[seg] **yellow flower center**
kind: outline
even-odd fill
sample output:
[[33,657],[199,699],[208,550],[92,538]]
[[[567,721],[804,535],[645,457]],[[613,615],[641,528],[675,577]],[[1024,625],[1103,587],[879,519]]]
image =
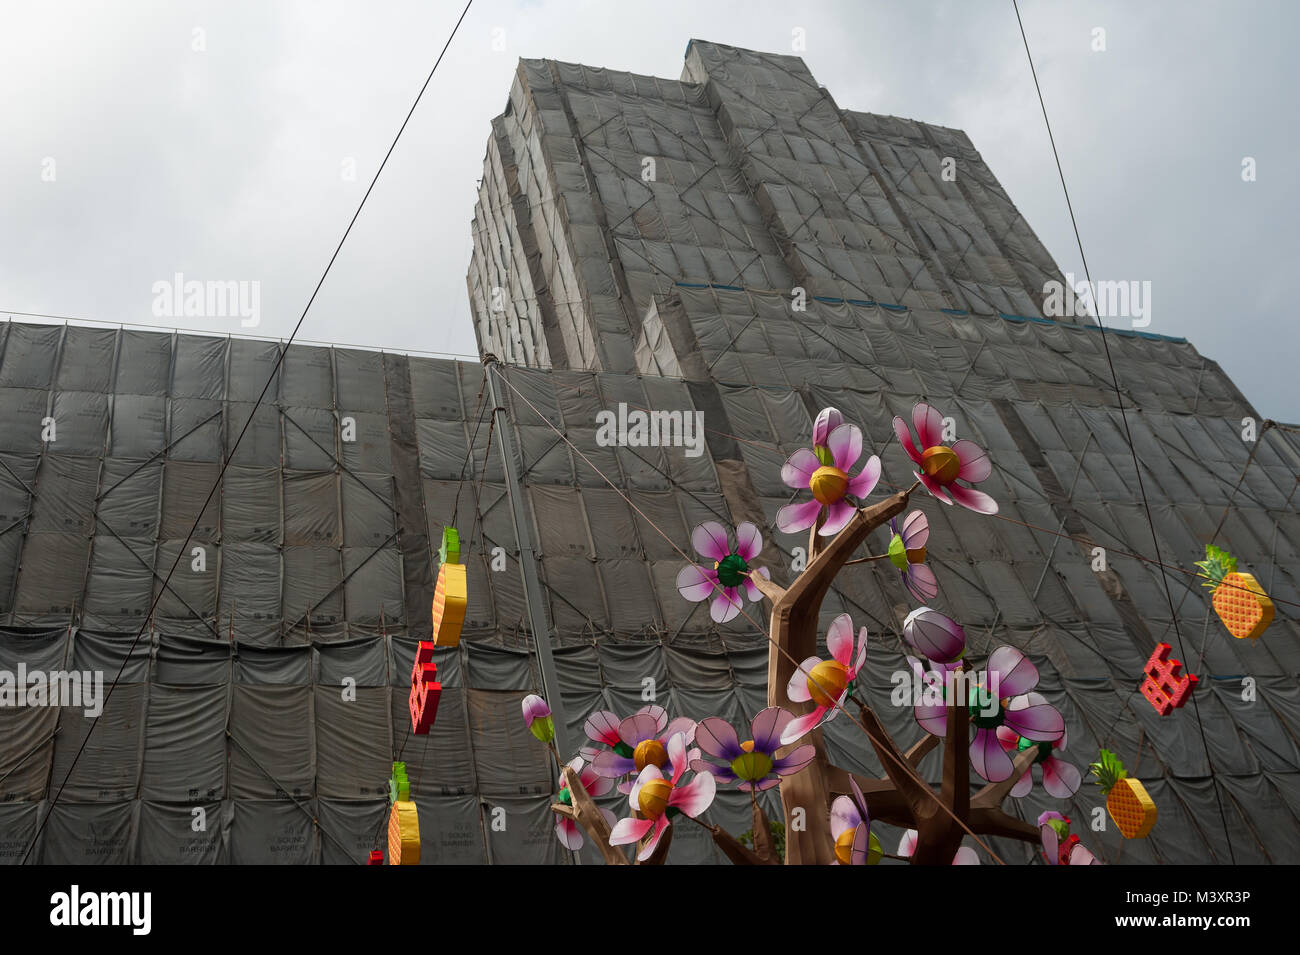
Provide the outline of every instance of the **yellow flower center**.
[[651,764],[662,769],[668,761],[668,755],[665,747],[659,740],[652,738],[640,742],[636,747],[633,754],[636,769],[638,773]]
[[666,811],[672,790],[672,785],[667,779],[649,779],[641,788],[638,793],[638,806],[642,814],[649,819],[657,819]]
[[843,692],[849,681],[848,668],[836,660],[820,662],[813,667],[807,679],[807,689],[816,706],[827,707],[833,706]]
[[956,480],[961,467],[961,460],[951,448],[944,446],[933,446],[923,451],[921,466],[924,473],[942,484],[946,484]]
[[835,504],[842,499],[847,490],[848,484],[848,475],[843,471],[833,466],[828,466],[819,467],[812,475],[809,487],[815,499],[825,505]]

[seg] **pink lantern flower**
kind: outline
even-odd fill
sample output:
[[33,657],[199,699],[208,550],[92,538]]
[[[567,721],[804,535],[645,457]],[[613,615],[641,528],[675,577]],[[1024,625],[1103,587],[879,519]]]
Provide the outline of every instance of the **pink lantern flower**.
[[[581,757],[576,757],[567,765],[579,773],[580,784],[593,799],[606,794],[613,789],[613,781],[596,774],[589,765],[585,765]],[[569,850],[578,851],[584,843],[583,831],[574,820],[557,812],[555,813],[557,838]],[[559,792],[557,801],[564,805],[573,805],[573,796],[562,774],[559,779]],[[608,809],[598,808],[611,828],[616,822],[616,816]]]
[[905,586],[914,597],[923,603],[933,600],[938,594],[937,580],[932,570],[924,563],[926,556],[926,545],[929,535],[928,519],[920,510],[914,510],[905,517],[900,528],[896,518],[891,518],[889,524],[892,534],[888,549],[889,560],[902,573]]
[[1038,684],[1039,672],[1020,650],[1005,645],[996,649],[987,660],[984,677],[985,685],[999,697],[994,702],[992,714],[978,699],[977,687],[972,685],[970,695],[970,721],[977,729],[969,749],[971,767],[988,782],[998,782],[1009,778],[1013,771],[1012,761],[1000,743],[996,730],[1003,726],[1034,742],[1053,742],[1061,738],[1065,730],[1064,721],[1059,712],[1040,695],[1030,692]]
[[806,658],[791,677],[787,686],[787,697],[794,702],[814,702],[815,710],[791,720],[781,734],[780,742],[784,745],[792,743],[834,718],[847,695],[850,686],[866,662],[868,630],[861,628],[855,654],[852,621],[848,614],[840,614],[828,629],[826,641],[832,660],[823,660],[814,656]]
[[966,650],[966,637],[963,628],[948,616],[928,607],[921,607],[909,613],[904,622],[903,635],[908,644],[928,659],[937,663],[946,664],[960,660]]
[[1101,865],[1100,861],[1085,847],[1080,844],[1079,836],[1069,834],[1070,819],[1058,812],[1048,811],[1041,814],[1038,819],[1044,855],[1049,865]]
[[835,860],[832,865],[875,865],[880,861],[883,851],[878,839],[870,830],[870,820],[867,802],[854,778],[849,776],[854,796],[844,795],[838,796],[832,803],[830,815],[831,834],[835,841]]
[[948,446],[940,444],[943,433],[943,415],[930,405],[921,402],[913,408],[912,423],[916,430],[921,451],[914,445],[907,424],[897,415],[893,420],[894,430],[906,454],[921,470],[913,474],[932,495],[947,504],[957,503],[979,513],[994,514],[998,511],[997,503],[987,494],[956,482],[961,481],[972,484],[985,480],[991,474],[992,466],[986,452],[971,440],[959,440]]
[[[1065,751],[1067,734],[1063,731],[1058,741],[1035,741],[1021,736],[1008,726],[999,726],[996,731],[1000,743],[1013,760],[1018,753],[1036,747],[1038,756],[1009,793],[1012,798],[1021,798],[1032,790],[1035,769],[1039,769],[1043,789],[1051,796],[1058,799],[1068,799],[1080,788],[1081,774],[1078,768],[1053,754],[1053,750]],[[1025,698],[1030,705],[1046,704],[1045,698],[1036,693],[1028,693]]]
[[776,519],[778,529],[785,533],[794,533],[813,527],[824,509],[827,517],[818,534],[829,536],[836,534],[848,524],[855,512],[855,506],[845,498],[851,496],[861,502],[875,487],[880,477],[881,463],[878,456],[872,455],[858,475],[850,477],[848,472],[857,462],[863,451],[863,435],[857,426],[843,422],[842,416],[835,408],[827,408],[820,413],[814,425],[814,449],[801,448],[792,455],[782,467],[781,476],[786,485],[797,490],[811,490],[813,501],[782,506]]
[[697,526],[692,533],[692,545],[700,555],[712,561],[712,568],[691,564],[682,569],[677,578],[677,588],[684,598],[693,602],[703,601],[713,595],[710,605],[710,616],[716,623],[728,622],[739,614],[743,604],[740,594],[742,585],[750,600],[757,603],[763,596],[749,576],[753,572],[770,579],[770,572],[764,567],[752,571],[749,564],[762,550],[762,537],[753,523],[743,522],[736,529],[736,544],[731,545],[727,532],[720,523],[710,521]]
[[725,761],[725,766],[702,759],[691,761],[693,771],[711,773],[718,783],[727,783],[739,780],[738,790],[749,792],[763,791],[777,785],[781,777],[794,774],[805,768],[815,758],[816,748],[809,744],[798,748],[785,757],[777,758],[776,753],[781,746],[781,734],[795,716],[781,707],[772,706],[759,711],[750,724],[750,739],[742,742],[730,724],[721,718],[711,717],[701,721],[696,727],[695,742],[701,751],[710,756]]
[[631,788],[629,802],[632,809],[639,812],[644,818],[629,817],[618,821],[611,832],[609,845],[622,845],[646,840],[637,858],[642,862],[653,853],[673,816],[680,812],[695,819],[710,806],[716,793],[716,780],[711,773],[697,773],[689,784],[681,785],[682,776],[689,763],[686,734],[678,733],[670,738],[668,747],[671,776],[666,778],[657,765],[648,764],[640,772]]
[[541,742],[549,743],[555,740],[555,732],[554,723],[551,711],[544,698],[531,693],[522,700],[521,707],[524,719],[531,733]]
[[[910,829],[905,831],[899,842],[898,855],[909,858],[915,853],[919,833],[915,830]],[[973,848],[963,846],[958,849],[953,858],[952,865],[981,865],[978,856]]]
[[[619,722],[614,714],[607,711],[598,711],[589,717],[584,726],[589,739],[610,746],[606,751],[587,747],[593,771],[602,777],[620,779],[631,773],[639,773],[651,765],[662,769],[669,764],[668,742],[676,735],[684,735],[688,744],[694,736],[696,725],[692,719],[682,717],[669,722],[666,711],[660,706],[649,706]],[[631,787],[630,782],[619,785],[619,792],[627,792]],[[692,755],[699,756],[696,749]]]

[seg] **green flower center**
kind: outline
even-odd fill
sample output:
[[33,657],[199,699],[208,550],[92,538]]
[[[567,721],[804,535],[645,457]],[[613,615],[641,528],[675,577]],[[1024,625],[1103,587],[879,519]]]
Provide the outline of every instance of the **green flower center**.
[[970,721],[980,729],[995,729],[1004,724],[1005,714],[1000,700],[993,700],[994,712],[990,715],[986,715],[987,700],[982,698],[979,693],[981,686],[971,686],[969,696]]
[[1037,747],[1038,753],[1034,761],[1036,763],[1041,763],[1050,757],[1054,745],[1050,741],[1038,742],[1020,736],[1017,744],[1017,752],[1022,752],[1033,747]]
[[634,749],[630,746],[620,740],[613,747],[613,751],[621,757],[630,759],[634,757]]
[[813,450],[820,464],[824,466],[830,466],[834,464],[833,454],[827,446],[823,445],[815,445]]
[[[747,751],[732,761],[730,765],[731,770],[739,779],[750,782],[755,782],[763,779],[772,771],[773,761],[769,756],[761,752]],[[752,747],[752,741],[746,745]]]
[[909,562],[907,552],[900,534],[894,534],[891,539],[888,548],[888,554],[890,562],[901,571],[907,571]]
[[748,564],[740,555],[733,553],[728,555],[716,564],[719,581],[726,587],[736,587],[746,580],[749,570]]
[[566,787],[560,790],[558,798],[558,803],[565,805],[572,805],[572,792]]

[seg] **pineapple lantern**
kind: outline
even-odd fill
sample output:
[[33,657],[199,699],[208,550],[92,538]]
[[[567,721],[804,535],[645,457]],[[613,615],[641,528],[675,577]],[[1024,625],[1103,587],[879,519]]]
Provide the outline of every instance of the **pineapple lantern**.
[[1125,837],[1130,839],[1147,837],[1157,820],[1157,807],[1139,780],[1129,777],[1121,761],[1110,751],[1101,749],[1099,761],[1091,764],[1091,772],[1097,777],[1096,782],[1105,798],[1107,811]]
[[1207,545],[1205,561],[1197,562],[1206,580],[1204,586],[1211,589],[1213,606],[1225,626],[1234,637],[1257,639],[1274,619],[1274,605],[1252,574],[1236,571],[1237,559],[1214,545]]

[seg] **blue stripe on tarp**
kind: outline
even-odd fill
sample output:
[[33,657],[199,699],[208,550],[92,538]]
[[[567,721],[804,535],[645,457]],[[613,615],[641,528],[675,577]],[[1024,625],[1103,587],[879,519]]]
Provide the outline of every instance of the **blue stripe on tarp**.
[[[1018,323],[1030,322],[1074,329],[1088,329],[1101,332],[1108,332],[1126,337],[1181,344],[1187,344],[1187,338],[1133,330],[1065,322],[1037,316],[1027,316],[998,312],[999,318]],[[845,299],[821,296],[814,296],[815,301],[831,304],[850,304],[861,307],[880,307],[894,311],[907,311],[909,306],[858,299]],[[677,281],[673,284],[678,287],[697,289],[714,289],[745,292],[745,287],[708,283],[696,283]],[[940,312],[953,315],[970,316],[969,310],[941,308]]]

